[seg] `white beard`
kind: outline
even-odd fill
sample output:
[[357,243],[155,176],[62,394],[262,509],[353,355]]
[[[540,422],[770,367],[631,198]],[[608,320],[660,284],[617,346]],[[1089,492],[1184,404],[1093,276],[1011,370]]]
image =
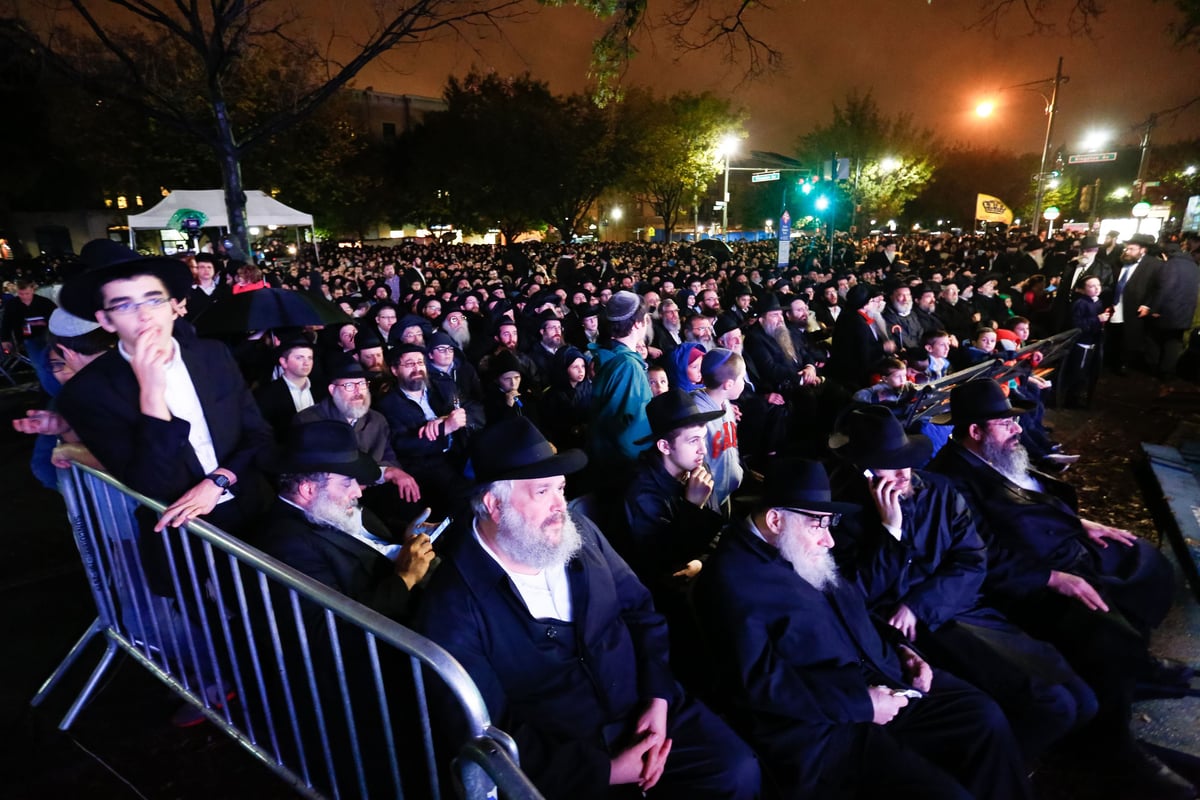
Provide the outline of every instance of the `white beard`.
[[311,522],[318,525],[327,525],[348,534],[355,535],[363,531],[362,518],[362,509],[356,505],[352,511],[348,512],[345,507],[332,500],[323,486],[317,493],[310,508],[305,513],[306,518]]
[[581,537],[569,513],[564,514],[560,539],[556,544],[549,541],[543,530],[530,528],[520,514],[508,502],[501,505],[501,514],[496,533],[496,545],[504,554],[517,563],[540,570],[564,566],[582,546]]
[[783,558],[789,562],[796,574],[816,589],[823,592],[837,587],[839,581],[836,565],[830,551],[822,548],[819,554],[810,554],[801,534],[784,533],[780,538],[780,551]]

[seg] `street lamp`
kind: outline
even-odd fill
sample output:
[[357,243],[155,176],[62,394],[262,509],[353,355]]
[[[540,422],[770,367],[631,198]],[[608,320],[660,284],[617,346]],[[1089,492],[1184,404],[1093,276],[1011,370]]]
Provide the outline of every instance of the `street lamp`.
[[1047,237],[1053,236],[1053,226],[1054,222],[1060,215],[1060,210],[1055,206],[1050,206],[1045,209],[1042,216],[1048,222]]
[[[1047,123],[1039,171],[1037,175],[1037,185],[1032,226],[1033,235],[1037,235],[1039,226],[1041,207],[1046,186],[1046,173],[1055,118],[1058,107],[1057,99],[1060,86],[1070,79],[1062,73],[1063,58],[1059,56],[1055,77],[1003,87],[1007,89],[1025,88],[1042,93],[1037,87],[1050,83],[1054,84],[1050,96],[1042,95],[1046,103],[1045,111]],[[976,113],[983,118],[990,115],[996,106],[990,101],[985,101],[976,106]]]
[[1140,233],[1140,231],[1144,218],[1148,216],[1151,209],[1150,204],[1144,201],[1140,201],[1131,208],[1131,213],[1137,221],[1135,229],[1135,233]]
[[885,157],[880,162],[880,170],[886,174],[893,172],[901,166],[901,161],[893,157]]
[[724,157],[724,191],[722,209],[722,232],[724,240],[728,243],[728,207],[730,199],[729,187],[730,165],[731,155],[736,151],[738,144],[738,138],[732,134],[727,134],[720,140],[719,151]]

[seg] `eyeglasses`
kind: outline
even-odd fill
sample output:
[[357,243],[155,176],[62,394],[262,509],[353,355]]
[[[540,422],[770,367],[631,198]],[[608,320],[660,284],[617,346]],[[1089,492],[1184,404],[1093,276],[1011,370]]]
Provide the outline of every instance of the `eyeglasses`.
[[426,366],[424,360],[411,360],[409,361],[405,361],[397,362],[396,366],[409,370]]
[[432,352],[445,353],[453,352],[454,347],[449,345],[441,345],[432,348]]
[[158,296],[145,299],[141,301],[129,301],[118,303],[103,310],[109,313],[119,315],[129,315],[137,312],[140,308],[145,307],[152,309],[158,308],[169,302],[169,298],[164,296]]
[[1019,422],[1016,417],[1003,417],[987,421],[990,426],[1006,429],[1012,429],[1019,428]]
[[332,385],[341,390],[348,393],[358,390],[361,391],[366,389],[368,385],[367,380],[356,380],[352,381],[335,382]]
[[842,514],[815,514],[792,508],[788,508],[787,510],[813,521],[812,527],[827,529],[839,525],[842,518]]

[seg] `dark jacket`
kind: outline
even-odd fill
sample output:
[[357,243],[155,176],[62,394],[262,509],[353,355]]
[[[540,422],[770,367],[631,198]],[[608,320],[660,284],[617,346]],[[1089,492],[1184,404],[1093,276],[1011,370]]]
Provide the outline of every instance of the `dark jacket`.
[[[405,620],[410,605],[410,591],[403,579],[396,573],[395,564],[378,551],[343,532],[326,525],[317,525],[309,521],[302,510],[277,498],[270,511],[264,535],[258,545],[266,553],[375,611],[399,621]],[[363,525],[370,533],[384,540],[393,539],[382,523],[369,512],[364,512]],[[314,606],[309,611],[319,616],[319,610]]]
[[[285,378],[280,377],[261,386],[252,394],[264,418],[274,431],[277,440],[283,441],[297,413],[291,392],[285,382]],[[328,396],[327,386],[310,379],[310,390],[315,403],[319,403]]]
[[840,316],[834,333],[828,369],[830,375],[855,390],[869,384],[872,370],[885,355],[883,340],[877,329],[858,312],[847,310]]
[[[115,347],[87,366],[65,385],[59,397],[59,410],[107,471],[135,490],[169,504],[202,481],[206,475],[188,440],[191,425],[183,419],[160,420],[140,412],[139,384],[129,364]],[[259,461],[273,450],[272,431],[264,420],[227,347],[211,340],[179,338],[179,350],[197,393],[209,427],[218,464],[239,476],[232,492],[238,496],[256,489]]]
[[787,392],[797,387],[800,383],[798,374],[803,365],[786,357],[779,343],[762,329],[761,324],[750,329],[746,337],[744,355],[748,363],[748,371],[753,377],[755,390],[761,393]]
[[1198,296],[1200,292],[1200,267],[1188,254],[1176,252],[1156,270],[1155,285],[1145,304],[1151,308],[1151,314],[1156,314],[1155,323],[1159,330],[1174,331],[1190,328],[1195,314]]
[[[444,431],[435,440],[429,440],[419,435],[427,422],[424,412],[419,404],[406,396],[398,386],[393,386],[383,395],[375,406],[387,422],[392,450],[402,465],[418,460],[444,457],[453,446],[460,451],[468,431],[463,429],[448,437]],[[434,413],[439,417],[447,416],[455,409],[456,393],[448,395],[442,393],[447,389],[455,390],[454,384],[448,381],[438,382],[428,381],[427,400]]]
[[864,511],[856,518],[847,517],[838,532],[838,557],[856,572],[871,607],[893,610],[900,604],[908,606],[928,630],[936,630],[950,620],[969,615],[979,607],[980,590],[986,575],[986,548],[973,523],[966,501],[945,477],[914,470],[912,475],[913,495],[901,501],[903,519],[901,540],[897,541],[882,525],[861,475],[857,475],[844,499],[863,503]]
[[720,514],[710,508],[697,506],[685,499],[683,483],[671,476],[663,466],[661,459],[655,451],[642,461],[625,495],[624,507],[631,543],[630,561],[645,584],[653,589],[669,583],[672,575],[692,560],[706,558],[715,544],[725,521]]
[[[478,430],[486,424],[483,406],[483,388],[476,368],[458,354],[448,372],[443,372],[430,363],[427,373],[430,382],[441,384],[448,382],[456,388],[461,406],[467,409],[468,427],[473,430]],[[444,397],[452,394],[450,386],[442,386],[440,390]]]
[[587,518],[575,517],[584,545],[567,565],[574,622],[532,618],[507,575],[473,538],[471,517],[464,516],[446,536],[449,541],[444,563],[431,580],[414,626],[453,655],[477,684],[494,722],[515,737],[521,753],[521,767],[548,797],[590,798],[607,796],[611,751],[650,699],[657,697],[673,702],[678,691],[667,665],[667,629],[665,621],[654,609],[648,592]]
[[790,798],[816,796],[823,772],[851,769],[856,733],[873,720],[873,706],[867,690],[872,684],[908,688],[895,649],[883,640],[869,617],[862,594],[854,582],[842,580],[836,588],[824,594],[799,577],[777,549],[753,535],[745,520],[728,527],[695,583],[693,596],[696,612],[726,678],[723,685],[752,745],[763,755]]

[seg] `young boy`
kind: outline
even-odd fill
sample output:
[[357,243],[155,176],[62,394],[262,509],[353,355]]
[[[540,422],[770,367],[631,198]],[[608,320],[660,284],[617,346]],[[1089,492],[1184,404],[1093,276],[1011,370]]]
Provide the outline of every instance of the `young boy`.
[[873,405],[885,405],[897,413],[904,408],[915,399],[917,388],[909,379],[907,366],[904,361],[890,356],[877,365],[880,381],[869,387],[860,390],[852,396],[855,402]]
[[738,447],[736,409],[732,402],[740,397],[745,388],[746,366],[742,356],[723,348],[715,348],[704,355],[701,365],[703,388],[693,394],[701,411],[724,411],[722,417],[707,422],[707,452],[705,463],[714,480],[712,502],[728,516],[728,500],[742,483],[744,472]]
[[1099,347],[1102,340],[1104,327],[1111,315],[1111,309],[1104,307],[1100,299],[1102,285],[1099,277],[1089,276],[1084,281],[1081,295],[1071,306],[1071,325],[1082,332],[1073,346],[1067,368],[1067,401],[1069,405],[1083,407],[1088,405],[1098,377],[1101,360]]

